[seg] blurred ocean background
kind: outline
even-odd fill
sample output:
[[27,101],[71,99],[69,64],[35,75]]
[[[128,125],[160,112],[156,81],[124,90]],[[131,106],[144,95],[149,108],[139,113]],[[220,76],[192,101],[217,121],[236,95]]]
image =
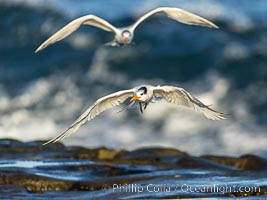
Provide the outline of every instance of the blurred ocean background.
[[[206,104],[212,104],[212,108],[230,115],[226,121],[210,121],[198,113],[162,102],[150,105],[143,115],[137,109],[115,114],[121,107],[105,112],[80,128],[78,132],[62,142],[68,145],[80,145],[90,147],[105,146],[118,149],[132,149],[145,146],[164,146],[173,147],[197,155],[203,154],[236,155],[252,153],[267,157],[267,14],[266,0],[251,1],[234,0],[138,0],[134,1],[106,0],[87,1],[82,0],[0,0],[0,138],[12,138],[24,141],[50,139],[65,129],[89,106],[98,98],[121,89],[127,89],[144,83],[156,85],[173,85],[184,88]],[[179,7],[195,13],[210,20],[220,26],[219,30],[181,24],[167,18],[163,15],[157,15],[144,22],[136,31],[134,45],[117,48],[104,47],[104,43],[114,39],[112,34],[93,27],[84,26],[69,37],[36,54],[34,52],[39,45],[56,31],[75,18],[88,14],[94,14],[106,19],[116,26],[127,26],[148,11],[159,6],[168,6]]]

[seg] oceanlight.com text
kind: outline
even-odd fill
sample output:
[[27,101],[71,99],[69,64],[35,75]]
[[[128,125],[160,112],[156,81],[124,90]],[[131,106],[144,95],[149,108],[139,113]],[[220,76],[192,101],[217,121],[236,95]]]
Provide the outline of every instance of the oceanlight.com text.
[[179,184],[175,185],[169,184],[171,185],[165,184],[149,184],[145,185],[133,184],[114,184],[111,186],[105,185],[103,186],[103,190],[107,190],[111,189],[114,192],[118,192],[118,193],[122,192],[127,193],[142,193],[146,192],[151,193],[157,193],[161,192],[165,193],[177,191],[177,192],[188,193],[218,193],[222,194],[229,193],[241,193],[254,192],[259,193],[261,190],[261,188],[257,186],[235,185],[222,184],[200,185]]

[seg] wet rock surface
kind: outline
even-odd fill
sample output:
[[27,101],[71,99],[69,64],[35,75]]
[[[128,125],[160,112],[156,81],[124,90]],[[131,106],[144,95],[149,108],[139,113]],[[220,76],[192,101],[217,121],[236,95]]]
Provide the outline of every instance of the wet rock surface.
[[49,198],[56,199],[133,199],[161,198],[163,199],[180,198],[189,198],[200,197],[204,198],[215,197],[245,197],[251,199],[263,199],[267,198],[267,178],[266,174],[267,166],[267,161],[263,158],[253,155],[245,155],[237,158],[211,155],[205,156],[195,157],[179,150],[168,148],[143,148],[132,151],[116,150],[103,148],[91,149],[80,147],[67,147],[59,143],[43,146],[41,141],[23,143],[15,140],[3,139],[0,142],[0,199],[45,199]]

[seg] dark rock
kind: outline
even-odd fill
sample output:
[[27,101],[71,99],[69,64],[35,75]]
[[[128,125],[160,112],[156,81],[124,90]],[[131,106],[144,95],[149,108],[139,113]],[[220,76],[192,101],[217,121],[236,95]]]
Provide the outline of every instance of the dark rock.
[[132,151],[122,151],[118,152],[114,159],[113,163],[122,164],[130,164],[135,165],[133,164],[140,165],[148,165],[166,167],[175,167],[175,164],[178,159],[182,156],[187,155],[186,153],[175,149],[169,148],[155,147],[153,148],[145,148],[139,149]]
[[[6,188],[9,192],[1,191],[0,198],[9,199],[15,198],[23,200],[25,196],[31,199],[38,199],[36,194],[43,193],[49,194],[53,191],[58,191],[53,194],[53,198],[59,197],[64,199],[69,198],[69,194],[83,194],[82,199],[138,198],[177,198],[247,196],[266,195],[267,191],[265,186],[256,180],[261,179],[263,184],[267,179],[262,174],[266,168],[266,160],[257,156],[251,155],[245,155],[238,158],[218,156],[205,156],[197,157],[191,156],[184,152],[170,148],[143,148],[131,151],[108,149],[103,147],[94,149],[89,149],[82,147],[67,147],[59,143],[43,146],[43,141],[28,142],[24,143],[19,141],[6,139],[0,141],[0,180],[1,188]],[[179,190],[174,190],[186,184],[192,187],[201,185],[204,187],[221,186],[225,186],[226,182],[229,187],[238,187],[237,183],[251,187],[258,187],[257,190],[243,191],[208,192],[200,193],[196,191],[190,192],[186,192]],[[160,185],[160,188],[155,187],[159,192],[151,192],[147,190],[147,185]],[[172,194],[162,189],[165,188],[172,190]],[[254,172],[248,173],[244,170],[250,170]],[[87,190],[90,193],[80,193]],[[15,195],[11,193],[17,191]],[[31,196],[33,192],[35,196]]]
[[12,174],[8,173],[1,173],[0,176],[0,183],[3,184],[13,184],[23,186],[27,191],[37,193],[43,192],[49,190],[67,190],[71,188],[71,183],[67,181],[61,180],[51,179],[43,177],[33,175],[29,175],[20,173],[15,174],[17,173]]
[[230,166],[226,166],[210,160],[208,160],[201,158],[189,156],[183,156],[177,163],[179,167],[183,168],[198,169],[207,169],[211,170],[212,169],[223,170],[227,171],[228,170],[235,170],[235,168]]
[[257,171],[266,170],[267,168],[267,160],[254,155],[243,155],[238,158],[221,156],[203,156],[201,157],[221,164],[231,166],[238,168],[242,170],[250,170]]
[[116,156],[119,151],[118,150],[108,149],[104,147],[94,149],[90,149],[81,147],[71,147],[68,149],[70,153],[71,153],[73,158],[80,159],[97,160],[108,159],[112,159]]

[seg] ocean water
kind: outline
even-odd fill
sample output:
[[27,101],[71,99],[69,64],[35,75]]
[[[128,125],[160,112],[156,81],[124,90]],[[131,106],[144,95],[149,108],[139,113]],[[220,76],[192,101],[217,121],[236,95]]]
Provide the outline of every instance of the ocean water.
[[[234,155],[249,153],[267,156],[267,21],[267,9],[265,0],[252,1],[236,0],[205,0],[200,1],[192,0],[161,0],[124,1],[116,0],[80,1],[66,0],[0,0],[0,137],[18,139],[24,141],[51,139],[65,129],[89,106],[98,98],[118,90],[130,88],[145,83],[156,85],[173,85],[184,88],[206,104],[212,104],[212,108],[227,114],[229,119],[222,121],[211,121],[196,112],[162,102],[150,105],[143,115],[136,110],[119,113],[120,107],[104,112],[92,121],[80,128],[78,132],[62,142],[68,145],[80,145],[90,147],[106,146],[110,148],[125,149],[132,149],[143,146],[164,146],[173,147],[197,155],[203,154]],[[162,15],[155,16],[142,24],[136,31],[134,45],[117,48],[104,47],[104,43],[113,39],[113,35],[92,27],[82,27],[69,37],[35,55],[34,51],[41,43],[69,21],[86,14],[93,14],[103,17],[116,26],[126,26],[134,22],[140,15],[159,6],[170,6],[179,7],[196,13],[212,21],[220,27],[218,30],[181,24],[171,20]]]

